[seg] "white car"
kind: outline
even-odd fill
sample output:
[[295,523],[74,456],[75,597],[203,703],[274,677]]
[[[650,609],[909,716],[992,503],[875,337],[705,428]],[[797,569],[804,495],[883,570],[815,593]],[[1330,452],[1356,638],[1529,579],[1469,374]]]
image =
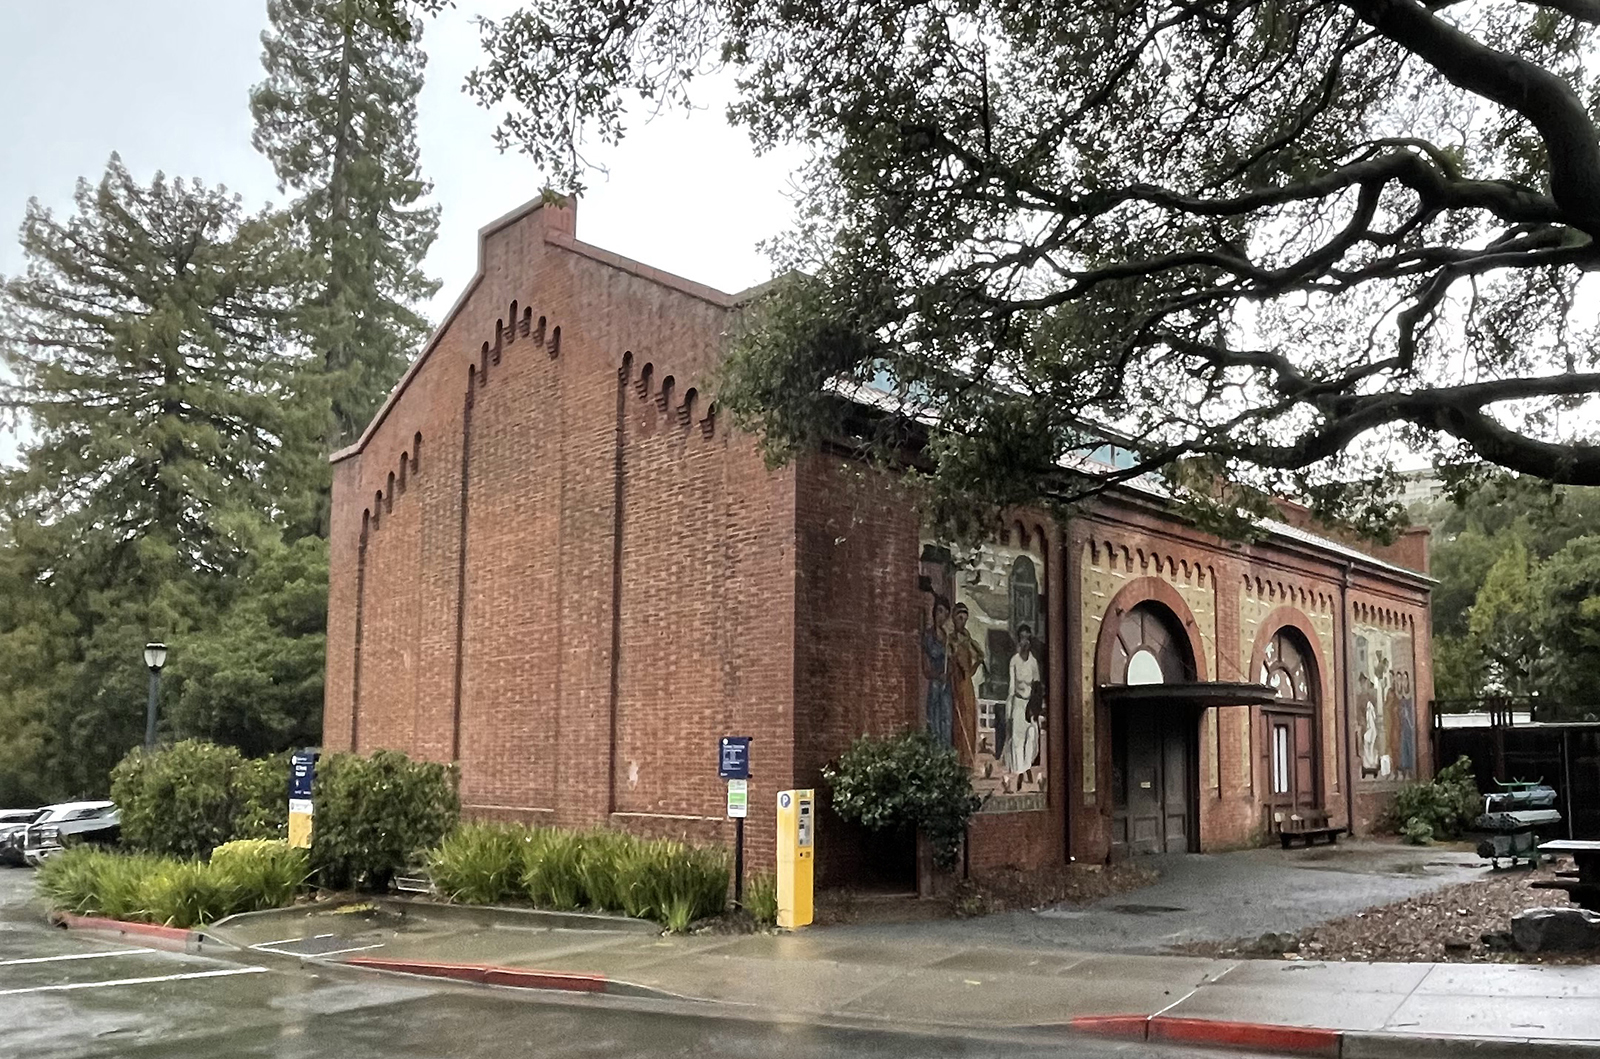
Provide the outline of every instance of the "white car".
[[108,801],[80,801],[48,806],[23,832],[22,850],[25,863],[35,867],[52,854],[61,850],[66,842],[114,843],[120,835],[120,819],[115,803]]

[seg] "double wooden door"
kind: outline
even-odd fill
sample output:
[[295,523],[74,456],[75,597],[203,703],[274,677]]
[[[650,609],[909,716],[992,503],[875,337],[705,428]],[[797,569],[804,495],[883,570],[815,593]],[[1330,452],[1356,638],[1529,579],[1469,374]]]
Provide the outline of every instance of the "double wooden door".
[[1114,783],[1113,844],[1122,854],[1175,853],[1197,850],[1198,811],[1197,776],[1197,722],[1192,712],[1150,705],[1114,709],[1112,719]]

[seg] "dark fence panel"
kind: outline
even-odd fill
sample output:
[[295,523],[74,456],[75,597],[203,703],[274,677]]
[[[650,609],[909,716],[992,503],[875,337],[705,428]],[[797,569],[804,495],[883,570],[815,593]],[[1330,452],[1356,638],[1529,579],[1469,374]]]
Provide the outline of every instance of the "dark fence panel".
[[1600,723],[1541,724],[1537,723],[1508,723],[1500,716],[1490,726],[1450,727],[1435,724],[1435,760],[1443,767],[1464,754],[1471,759],[1481,787],[1491,789],[1490,778],[1501,780],[1541,780],[1556,789],[1568,838],[1600,839]]

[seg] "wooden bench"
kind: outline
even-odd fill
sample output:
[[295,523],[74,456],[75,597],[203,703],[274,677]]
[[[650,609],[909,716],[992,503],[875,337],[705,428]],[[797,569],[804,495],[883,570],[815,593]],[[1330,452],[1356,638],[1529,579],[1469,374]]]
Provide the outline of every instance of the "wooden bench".
[[1331,845],[1336,843],[1344,828],[1330,826],[1328,814],[1324,811],[1292,813],[1278,823],[1278,832],[1282,848],[1288,849],[1299,839],[1308,848],[1320,839],[1324,839]]

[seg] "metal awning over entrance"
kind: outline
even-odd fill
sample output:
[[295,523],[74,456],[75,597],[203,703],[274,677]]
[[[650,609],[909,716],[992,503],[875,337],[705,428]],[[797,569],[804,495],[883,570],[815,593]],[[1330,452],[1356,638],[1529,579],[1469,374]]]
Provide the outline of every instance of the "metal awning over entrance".
[[1146,705],[1175,710],[1233,706],[1270,706],[1282,702],[1273,688],[1258,683],[1238,681],[1190,681],[1177,683],[1155,683],[1120,685],[1103,685],[1098,689],[1102,700],[1109,707]]

